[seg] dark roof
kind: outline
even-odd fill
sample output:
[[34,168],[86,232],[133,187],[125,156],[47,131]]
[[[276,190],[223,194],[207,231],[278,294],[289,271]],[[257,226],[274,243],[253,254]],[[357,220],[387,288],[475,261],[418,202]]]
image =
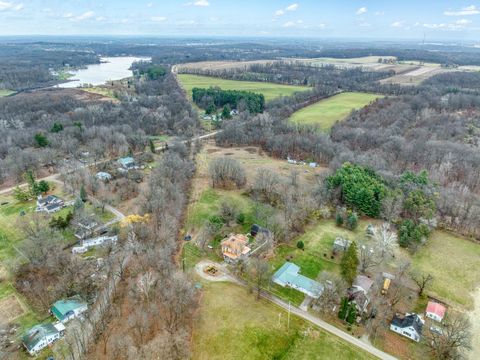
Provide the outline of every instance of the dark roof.
[[62,204],[58,203],[53,203],[55,204],[50,204],[46,206],[47,211],[48,210],[52,210],[62,207]]
[[417,314],[411,314],[402,318],[398,316],[395,316],[392,320],[391,324],[398,327],[403,328],[407,328],[411,326],[416,330],[418,334],[422,333],[423,324],[420,318]]

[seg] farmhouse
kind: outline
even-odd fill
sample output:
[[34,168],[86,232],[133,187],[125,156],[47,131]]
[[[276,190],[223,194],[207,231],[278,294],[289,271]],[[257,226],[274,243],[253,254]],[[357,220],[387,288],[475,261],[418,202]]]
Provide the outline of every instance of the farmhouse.
[[89,236],[93,233],[93,231],[98,224],[94,219],[90,218],[86,218],[79,220],[76,225],[77,225],[77,230],[74,235],[79,239],[83,239]]
[[333,251],[334,253],[343,252],[347,250],[350,245],[350,241],[346,239],[341,237],[337,237],[334,241],[333,246]]
[[53,213],[58,211],[65,207],[65,201],[60,198],[54,195],[49,195],[43,198],[40,194],[37,199],[37,207],[35,211],[38,212],[42,212]]
[[50,310],[51,314],[57,318],[60,322],[65,323],[74,318],[87,311],[88,307],[87,303],[84,302],[80,297],[76,296],[68,299],[58,301],[53,304]]
[[229,237],[221,242],[221,247],[223,256],[225,261],[231,263],[235,263],[239,259],[248,256],[251,250],[251,248],[247,246],[249,241],[247,236],[240,234],[231,234]]
[[395,332],[401,335],[409,338],[417,342],[419,342],[422,334],[422,330],[424,322],[421,317],[416,314],[407,314],[403,318],[396,315],[391,322],[390,329]]
[[300,274],[300,267],[293,263],[287,262],[272,276],[273,282],[283,287],[290,287],[295,289],[315,299],[319,298],[323,291],[323,286],[319,283],[311,279]]
[[72,248],[72,253],[76,254],[77,253],[83,253],[87,252],[90,248],[98,246],[105,246],[109,244],[116,244],[117,240],[118,240],[118,236],[114,235],[116,236],[103,236],[84,240],[81,242],[81,246],[76,246]]
[[362,313],[366,311],[367,307],[370,302],[370,298],[369,293],[374,281],[366,276],[362,275],[358,275],[355,279],[352,286],[348,291],[349,296],[349,300],[355,303],[359,313]]
[[64,336],[65,327],[62,323],[58,323],[54,324],[49,323],[47,324],[40,324],[36,325],[26,332],[22,339],[23,344],[27,350],[29,354],[33,356],[43,349],[62,337]]
[[430,301],[429,301],[427,305],[426,313],[426,317],[430,318],[438,322],[442,322],[446,312],[446,307],[443,305],[436,302]]

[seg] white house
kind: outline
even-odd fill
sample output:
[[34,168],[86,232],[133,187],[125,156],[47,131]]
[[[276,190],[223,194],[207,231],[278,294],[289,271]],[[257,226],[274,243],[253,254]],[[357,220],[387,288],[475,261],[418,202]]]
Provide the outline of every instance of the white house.
[[417,342],[419,342],[421,338],[424,321],[421,317],[416,314],[406,314],[403,318],[396,315],[393,319],[389,329],[401,335],[411,339]]
[[37,207],[35,211],[38,212],[42,212],[53,213],[59,211],[66,206],[64,200],[54,195],[49,195],[43,198],[40,194],[37,199]]
[[64,336],[65,327],[61,322],[54,324],[50,323],[44,324],[40,324],[36,325],[26,332],[22,339],[23,344],[27,350],[30,355],[35,356],[43,349],[62,337]]
[[426,313],[426,317],[430,318],[438,322],[442,322],[443,319],[447,310],[445,306],[436,302],[430,301],[429,301],[427,305]]
[[95,238],[83,240],[81,243],[81,246],[76,246],[72,248],[72,253],[76,254],[77,253],[83,253],[87,252],[90,248],[98,246],[105,246],[109,244],[116,244],[118,239],[118,236],[114,235],[116,236],[103,236]]

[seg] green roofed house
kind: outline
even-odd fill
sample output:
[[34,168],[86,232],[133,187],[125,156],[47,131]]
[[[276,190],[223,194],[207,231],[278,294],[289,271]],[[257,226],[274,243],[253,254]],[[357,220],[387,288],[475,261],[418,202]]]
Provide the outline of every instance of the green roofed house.
[[87,304],[78,297],[74,297],[67,299],[58,301],[53,304],[50,311],[57,319],[63,323],[65,323],[74,318],[87,311],[88,307]]
[[319,283],[311,279],[300,274],[300,267],[295,264],[290,262],[286,262],[280,269],[276,271],[272,278],[273,282],[283,287],[290,287],[295,289],[315,299],[319,298],[323,291],[323,286]]
[[23,344],[27,350],[29,354],[33,356],[43,349],[62,337],[64,336],[65,326],[61,323],[51,324],[53,323],[47,323],[45,324],[40,324],[36,325],[26,332],[22,339]]

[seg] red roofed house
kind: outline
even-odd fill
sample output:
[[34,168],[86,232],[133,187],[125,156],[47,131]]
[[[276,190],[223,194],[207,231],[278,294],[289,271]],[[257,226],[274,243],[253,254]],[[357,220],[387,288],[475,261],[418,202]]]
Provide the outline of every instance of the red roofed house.
[[446,312],[446,308],[444,305],[431,301],[429,301],[427,306],[426,313],[426,317],[430,318],[436,321],[440,322],[442,321],[444,317]]
[[242,234],[231,234],[229,237],[221,242],[221,247],[225,262],[234,263],[240,258],[247,257],[251,249],[247,246],[249,242],[248,237]]

